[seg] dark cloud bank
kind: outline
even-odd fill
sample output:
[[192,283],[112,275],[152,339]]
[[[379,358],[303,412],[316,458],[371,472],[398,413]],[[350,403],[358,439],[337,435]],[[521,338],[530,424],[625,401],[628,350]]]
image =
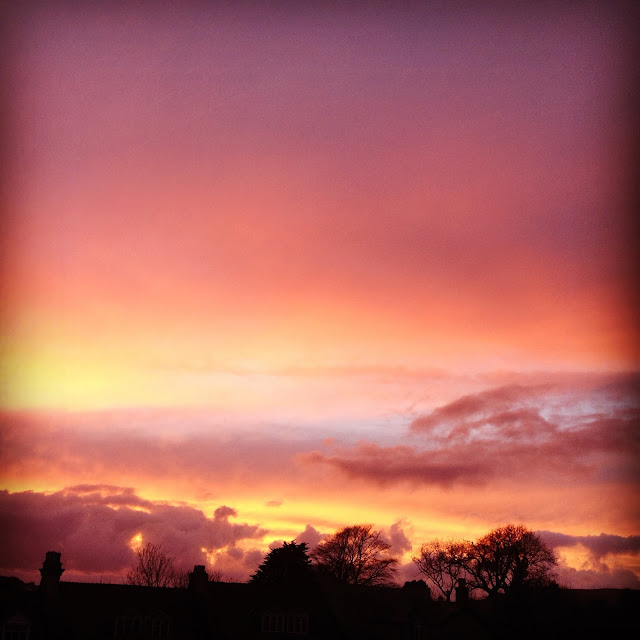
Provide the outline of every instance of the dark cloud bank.
[[66,566],[76,572],[88,574],[120,574],[134,562],[135,556],[130,544],[133,537],[142,533],[143,540],[160,544],[186,568],[206,562],[202,548],[212,551],[222,550],[236,561],[242,561],[243,553],[236,545],[243,540],[259,540],[267,532],[259,526],[229,521],[238,514],[228,506],[219,506],[210,518],[193,507],[168,505],[141,499],[132,489],[103,485],[80,485],[49,495],[32,492],[12,493],[0,491],[0,529],[3,533],[0,548],[0,568],[6,572],[16,571],[23,572],[34,571],[40,567],[46,550],[62,551]]

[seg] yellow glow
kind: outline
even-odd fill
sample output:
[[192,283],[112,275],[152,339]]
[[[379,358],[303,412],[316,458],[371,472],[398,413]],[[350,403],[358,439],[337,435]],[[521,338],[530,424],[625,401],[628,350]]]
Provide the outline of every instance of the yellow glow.
[[5,381],[2,402],[6,408],[13,409],[49,407],[83,409],[119,404],[113,400],[120,396],[126,403],[142,396],[137,390],[136,377],[127,368],[111,363],[97,354],[74,354],[73,350],[67,351],[54,349],[50,345],[40,346],[34,344],[23,347],[17,346],[2,353],[2,377]]
[[121,509],[125,509],[142,512],[150,514],[151,510],[148,508],[137,505],[121,505],[111,504],[107,503],[107,506],[112,509],[117,511]]
[[565,547],[559,547],[555,549],[558,559],[560,565],[579,570],[585,570],[602,571],[602,567],[605,566],[610,570],[620,568],[628,569],[634,572],[640,578],[640,554],[607,554],[600,558],[596,558],[588,548],[581,544],[576,545]]
[[142,533],[138,533],[132,537],[129,542],[129,546],[133,551],[137,551],[141,548],[143,539]]
[[215,564],[217,554],[216,550],[210,551],[204,547],[201,547],[201,552],[205,555],[207,562],[210,566],[214,566]]
[[[530,347],[510,345],[510,336],[476,335],[464,326],[451,338],[450,318],[431,319],[428,331],[420,314],[405,317],[377,307],[343,308],[342,300],[289,303],[288,314],[265,316],[260,334],[256,336],[253,325],[238,317],[218,318],[215,311],[195,314],[189,305],[177,313],[174,325],[162,315],[125,316],[113,318],[114,310],[104,309],[85,319],[78,310],[40,306],[19,311],[0,351],[1,403],[8,408],[45,408],[86,409],[121,406],[215,406],[244,410],[294,405],[311,411],[318,398],[318,381],[306,385],[276,372],[300,367],[355,366],[372,363],[412,367],[428,366],[458,369],[520,367],[526,364],[562,368],[568,362],[555,362],[558,353],[550,353],[538,362],[539,346],[534,335]],[[615,356],[598,354],[591,366],[615,369]],[[572,362],[582,362],[582,351],[576,347]],[[188,331],[177,332],[174,326],[189,327]],[[264,372],[260,374],[243,375],[250,371]],[[616,364],[628,366],[628,359]]]
[[579,570],[585,570],[594,569],[596,562],[588,548],[581,544],[567,547],[559,547],[555,550],[560,564]]

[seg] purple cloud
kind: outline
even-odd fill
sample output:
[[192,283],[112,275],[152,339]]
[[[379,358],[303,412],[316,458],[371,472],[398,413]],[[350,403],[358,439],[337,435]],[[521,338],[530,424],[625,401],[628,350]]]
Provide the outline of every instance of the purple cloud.
[[307,543],[309,549],[311,550],[317,547],[323,540],[327,538],[327,534],[322,534],[309,524],[307,524],[306,529],[295,538],[295,542],[299,544],[304,542]]
[[11,493],[0,490],[0,528],[3,532],[3,544],[0,548],[0,568],[5,571],[34,571],[38,569],[47,550],[57,550],[63,553],[65,566],[79,572],[94,573],[118,573],[129,567],[134,560],[134,552],[130,545],[133,537],[140,533],[143,540],[162,545],[184,569],[204,562],[203,548],[213,551],[232,548],[240,541],[248,539],[259,539],[267,532],[256,525],[229,523],[229,517],[238,515],[235,510],[227,506],[218,507],[211,519],[201,511],[187,506],[173,506],[139,499],[131,489],[100,485],[91,486],[71,487],[51,495],[33,492]]
[[606,555],[611,554],[640,554],[640,536],[628,536],[626,537],[602,533],[597,536],[593,535],[587,536],[572,536],[556,532],[546,531],[539,531],[538,534],[551,548],[562,547],[570,547],[578,545],[582,545],[588,549],[594,558],[599,560]]
[[393,554],[402,554],[411,550],[412,548],[411,542],[405,534],[403,528],[404,521],[399,521],[390,526],[387,534],[387,538],[391,546],[390,552]]
[[411,425],[412,431],[428,433],[440,428],[458,424],[471,418],[478,419],[482,417],[507,411],[519,402],[531,398],[531,388],[515,385],[510,385],[492,389],[476,394],[466,395],[425,415],[414,420]]

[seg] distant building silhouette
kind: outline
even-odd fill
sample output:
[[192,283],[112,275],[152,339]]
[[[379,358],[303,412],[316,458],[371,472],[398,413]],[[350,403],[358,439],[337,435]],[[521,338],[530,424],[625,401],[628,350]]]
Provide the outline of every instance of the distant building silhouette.
[[591,631],[602,637],[639,637],[638,609],[640,593],[620,590],[570,591],[558,589],[542,591],[529,601],[518,603],[517,616],[508,615],[509,599],[493,602],[469,599],[469,588],[463,580],[459,581],[456,591],[457,604],[433,601],[423,581],[408,582],[403,588],[346,585],[315,578],[293,584],[226,583],[209,581],[204,565],[196,565],[190,574],[188,588],[148,587],[124,584],[98,584],[61,581],[63,570],[60,552],[47,552],[41,571],[40,585],[26,584],[16,578],[0,577],[0,640],[72,639],[77,640],[178,640],[300,638],[331,640],[414,640],[470,638],[478,640],[508,635],[520,638],[566,638]]

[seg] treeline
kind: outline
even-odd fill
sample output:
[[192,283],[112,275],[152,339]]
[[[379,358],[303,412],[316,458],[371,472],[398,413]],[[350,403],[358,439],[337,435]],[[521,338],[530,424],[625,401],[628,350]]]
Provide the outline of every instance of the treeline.
[[[433,540],[422,545],[419,555],[413,558],[416,567],[439,597],[450,601],[457,586],[463,584],[469,589],[490,597],[503,593],[515,593],[533,587],[554,585],[553,570],[557,562],[553,553],[537,535],[523,526],[510,524],[495,529],[476,541],[458,540]],[[317,576],[347,584],[375,586],[396,586],[398,559],[391,555],[391,545],[370,525],[354,525],[340,530],[310,551],[306,543],[289,542],[269,552],[251,577],[250,582],[266,584],[297,583]],[[137,562],[127,574],[127,583],[139,585],[185,587],[188,583],[188,573],[176,570],[173,559],[161,548],[150,543],[137,551]],[[211,578],[219,582],[223,576],[214,572]]]
[[419,556],[412,558],[420,571],[443,597],[450,601],[456,587],[462,578],[470,589],[479,591],[490,597],[509,592],[514,593],[528,588],[548,586],[555,583],[553,570],[557,563],[555,556],[538,535],[522,526],[510,524],[493,530],[475,542],[463,540],[433,541],[423,544]]

